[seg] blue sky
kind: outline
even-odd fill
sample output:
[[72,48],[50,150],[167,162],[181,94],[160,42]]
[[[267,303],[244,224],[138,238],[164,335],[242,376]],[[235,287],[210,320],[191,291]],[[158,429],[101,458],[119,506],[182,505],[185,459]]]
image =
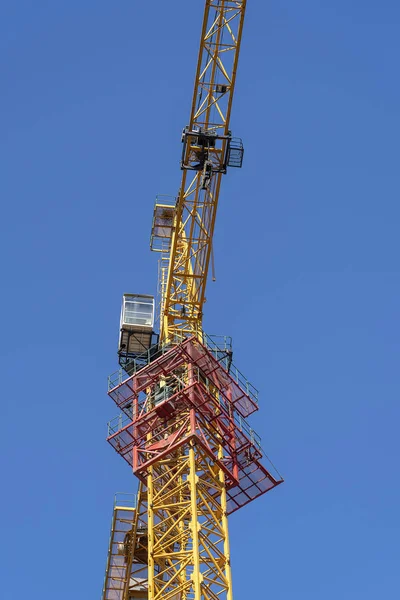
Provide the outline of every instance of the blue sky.
[[[363,600],[399,597],[399,538],[398,425],[400,416],[398,367],[400,283],[398,238],[399,192],[400,87],[398,83],[400,6],[395,0],[318,2],[314,0],[249,1],[232,120],[233,133],[243,138],[247,150],[243,170],[231,171],[223,182],[215,239],[216,283],[209,282],[205,312],[206,331],[233,335],[235,363],[260,390],[260,412],[253,421],[266,450],[286,478],[285,484],[232,516],[230,523],[235,600],[270,597],[279,600]],[[1,296],[2,436],[2,590],[6,600],[20,600],[21,588],[33,600],[100,598],[114,492],[135,490],[136,484],[127,466],[105,442],[106,422],[118,412],[106,395],[106,376],[115,369],[121,295],[125,292],[156,293],[157,259],[147,248],[155,194],[175,194],[179,185],[180,132],[188,120],[203,0],[141,3],[132,0],[63,2],[4,1],[0,6],[1,226],[2,292]]]

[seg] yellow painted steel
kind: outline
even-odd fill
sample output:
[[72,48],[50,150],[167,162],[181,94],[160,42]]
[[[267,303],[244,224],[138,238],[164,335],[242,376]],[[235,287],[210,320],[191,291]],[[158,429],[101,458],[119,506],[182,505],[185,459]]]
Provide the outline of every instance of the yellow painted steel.
[[[200,172],[183,170],[182,179],[177,201],[170,249],[168,253],[170,259],[167,280],[162,286],[162,312],[160,322],[161,341],[179,343],[183,338],[193,334],[200,336],[205,298],[205,293],[222,173],[215,173],[212,177],[208,189],[202,189]],[[246,0],[239,1],[225,0],[206,0],[190,118],[188,126],[189,130],[215,131],[218,135],[225,136],[229,134],[230,119],[246,4]],[[227,140],[223,139],[213,150],[213,160],[222,164],[225,155]],[[184,162],[188,160],[191,149],[188,143]],[[223,93],[216,92],[217,86],[223,86]]]
[[146,540],[143,546],[143,535],[138,537],[141,520],[135,506],[134,495],[128,494],[123,494],[117,496],[114,506],[108,554],[102,596],[103,600],[119,600],[132,597],[138,600],[147,598],[147,575],[148,571],[147,560],[147,528],[145,534]]
[[[128,556],[132,578],[136,570],[147,577],[148,600],[232,600],[232,587],[226,497],[225,475],[200,445],[192,438],[171,455],[161,458],[150,467],[146,485],[140,483],[132,535],[131,551]],[[222,175],[222,171],[213,173],[206,189],[202,186],[201,173],[184,169],[173,215],[173,225],[158,249],[162,254],[159,289],[161,295],[160,312],[160,343],[179,343],[188,336],[195,335],[201,340],[203,308]],[[214,163],[222,165],[226,156],[231,112],[246,4],[246,0],[206,0],[190,118],[188,125],[188,131],[212,131],[220,136],[216,145],[211,150]],[[135,597],[129,583],[125,582],[123,594],[117,600],[128,600]],[[183,163],[188,162],[191,148],[187,142]],[[146,545],[139,533],[147,530]],[[147,566],[142,561],[143,553],[147,553]],[[190,377],[190,365],[186,365],[186,377]],[[210,435],[210,444],[216,443],[214,438]]]
[[[153,466],[147,480],[149,496],[148,512],[149,574],[149,600],[233,600],[226,498],[225,475],[193,441],[189,447],[180,449],[175,456],[161,461]],[[186,336],[195,335],[201,340],[203,308],[222,174],[215,172],[207,189],[202,189],[201,173],[183,170],[170,239],[164,246],[164,256],[161,262],[159,290],[161,294],[160,327],[160,343],[180,343]],[[246,5],[246,1],[206,0],[190,118],[188,128],[189,132],[199,128],[225,136],[229,134],[229,126]],[[213,150],[217,160],[222,164],[226,151],[226,138]],[[215,92],[217,84],[225,86],[225,91],[221,96]],[[191,145],[187,144],[184,162],[188,160]]]
[[123,550],[125,537],[132,527],[134,521],[135,509],[133,506],[120,506],[115,503],[113,514],[105,577],[103,588],[103,598],[106,600],[118,600],[128,585],[131,571],[131,560],[128,560]]
[[229,543],[224,502],[224,483],[221,479],[219,470],[199,446],[192,442],[188,448],[178,451],[176,456],[165,459],[155,464],[148,479],[148,554],[149,577],[148,594],[149,600],[214,600],[221,598],[232,600],[229,548]]

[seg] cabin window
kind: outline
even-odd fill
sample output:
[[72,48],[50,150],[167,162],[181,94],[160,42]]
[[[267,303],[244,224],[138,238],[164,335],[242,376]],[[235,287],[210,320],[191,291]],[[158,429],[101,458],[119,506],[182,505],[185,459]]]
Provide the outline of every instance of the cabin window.
[[145,298],[138,296],[124,297],[124,308],[123,323],[127,325],[150,327],[153,327],[154,309],[154,302],[153,298]]

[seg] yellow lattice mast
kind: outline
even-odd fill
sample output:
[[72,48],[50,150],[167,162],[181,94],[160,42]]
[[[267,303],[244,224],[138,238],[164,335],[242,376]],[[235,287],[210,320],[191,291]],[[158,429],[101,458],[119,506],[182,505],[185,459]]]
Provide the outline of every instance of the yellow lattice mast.
[[229,126],[246,2],[229,0],[206,0],[190,119],[182,134],[182,182],[175,202],[157,202],[154,210],[151,247],[161,253],[159,276],[160,308],[160,332],[158,342],[154,344],[154,302],[151,297],[126,294],[123,301],[119,353],[122,369],[109,382],[109,394],[122,412],[109,426],[108,441],[128,463],[140,482],[137,496],[128,509],[118,500],[114,508],[112,531],[102,600],[136,600],[147,597],[152,600],[233,600],[227,516],[283,481],[261,465],[262,452],[259,439],[245,418],[257,409],[257,392],[232,364],[232,354],[229,344],[217,344],[203,333],[203,306],[222,175],[231,167],[241,167],[244,149],[240,139],[232,138]]

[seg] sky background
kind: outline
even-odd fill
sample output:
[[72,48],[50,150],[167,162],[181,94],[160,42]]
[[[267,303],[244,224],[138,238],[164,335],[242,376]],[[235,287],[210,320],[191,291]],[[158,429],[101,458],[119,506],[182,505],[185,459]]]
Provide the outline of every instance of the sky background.
[[[265,449],[286,479],[285,484],[231,516],[230,525],[235,600],[274,598],[278,600],[363,600],[399,597],[399,345],[399,259],[400,5],[396,0],[276,1],[249,0],[232,119],[232,131],[244,140],[246,151],[243,170],[231,170],[223,182],[215,236],[216,283],[209,282],[204,329],[233,336],[235,362],[260,391],[260,413],[252,420]],[[115,370],[121,296],[125,292],[156,293],[157,258],[148,248],[154,198],[158,193],[176,195],[180,180],[181,131],[188,121],[204,1],[180,0],[173,2],[3,0],[0,6],[1,311],[1,507],[2,537],[0,568],[4,600],[43,600],[85,600],[101,596],[114,492],[136,490],[136,483],[124,461],[105,442],[107,421],[118,411],[106,394],[107,375]]]

